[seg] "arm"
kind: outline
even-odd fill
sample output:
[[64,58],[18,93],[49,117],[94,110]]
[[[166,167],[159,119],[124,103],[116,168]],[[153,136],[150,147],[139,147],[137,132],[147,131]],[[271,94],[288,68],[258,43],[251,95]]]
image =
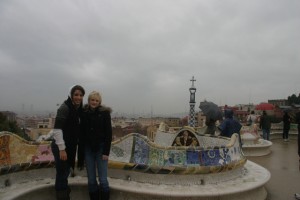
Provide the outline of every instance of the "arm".
[[103,155],[102,159],[104,160],[108,160],[109,155],[111,146],[112,138],[112,132],[111,117],[109,112],[108,111],[105,117],[105,131],[106,135],[104,144]]
[[82,170],[84,167],[84,161],[85,157],[84,153],[85,145],[85,136],[86,118],[85,113],[83,113],[81,119],[81,123],[79,139],[78,145],[77,158],[77,166],[79,170]]
[[218,127],[219,132],[220,130],[220,135],[223,136],[225,136],[224,131],[225,133],[226,125],[227,120],[225,119]]
[[58,146],[59,150],[65,150],[66,146],[65,147],[65,143],[63,139],[63,134],[61,129],[53,129],[52,131],[53,137],[57,146]]
[[62,104],[59,109],[58,109],[54,127],[53,132],[53,137],[55,141],[55,142],[59,149],[60,159],[63,160],[67,160],[67,155],[65,149],[66,148],[64,139],[63,138],[63,132],[62,130],[69,112],[67,105],[63,104]]
[[248,115],[247,117],[247,121],[250,121],[251,115]]

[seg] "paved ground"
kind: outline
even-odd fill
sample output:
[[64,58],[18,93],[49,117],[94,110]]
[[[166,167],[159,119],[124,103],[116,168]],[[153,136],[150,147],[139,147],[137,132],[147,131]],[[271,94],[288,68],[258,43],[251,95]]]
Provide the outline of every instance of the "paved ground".
[[273,140],[271,135],[271,142],[273,142],[271,149],[272,153],[266,156],[256,157],[246,157],[250,160],[264,167],[270,171],[271,175],[270,181],[266,184],[266,188],[268,192],[268,196],[267,200],[294,200],[294,193],[300,193],[300,172],[299,161],[297,151],[297,139],[295,134],[288,143],[279,138],[274,138]]

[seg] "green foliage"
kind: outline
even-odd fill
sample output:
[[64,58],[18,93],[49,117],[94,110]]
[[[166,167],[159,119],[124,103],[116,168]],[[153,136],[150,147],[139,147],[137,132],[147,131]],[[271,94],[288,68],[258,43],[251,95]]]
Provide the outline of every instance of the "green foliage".
[[133,128],[133,132],[143,134],[141,135],[146,135],[146,129],[142,127],[143,126],[139,123],[136,123]]
[[4,114],[0,112],[0,124],[3,124],[1,123],[7,120],[5,115]]
[[0,131],[9,131],[9,124],[5,115],[1,113],[0,114]]
[[288,96],[287,100],[288,100],[289,105],[296,104],[300,104],[300,93],[297,97],[295,94],[290,95],[292,96]]
[[19,126],[18,126],[16,121],[11,121],[7,120],[7,117],[2,113],[0,113],[0,132],[2,131],[6,131],[14,133],[19,135],[22,134],[22,131]]

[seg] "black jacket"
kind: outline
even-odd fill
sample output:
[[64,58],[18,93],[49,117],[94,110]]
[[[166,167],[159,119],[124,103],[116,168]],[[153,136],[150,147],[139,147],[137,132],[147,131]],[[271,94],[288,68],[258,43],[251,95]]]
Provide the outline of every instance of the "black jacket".
[[91,110],[88,105],[85,105],[83,109],[82,128],[80,139],[80,149],[81,153],[80,158],[78,165],[82,165],[83,163],[84,156],[83,150],[85,146],[89,146],[92,150],[93,151],[98,151],[99,149],[100,144],[102,143],[104,144],[103,155],[105,155],[109,156],[112,139],[112,132],[111,117],[110,113],[112,112],[111,108],[103,106],[100,106],[94,110]]
[[260,119],[260,127],[261,129],[265,129],[270,130],[271,128],[271,121],[270,116],[266,115],[268,114],[263,114]]
[[68,98],[60,107],[57,112],[57,115],[55,121],[54,129],[61,129],[63,133],[63,138],[65,143],[67,155],[68,155],[68,161],[70,165],[70,166],[74,168],[77,146],[80,134],[81,120],[82,110],[82,106],[76,109],[73,104],[71,98]]
[[285,113],[283,116],[283,129],[285,130],[289,130],[290,128],[290,123],[291,119],[288,113]]

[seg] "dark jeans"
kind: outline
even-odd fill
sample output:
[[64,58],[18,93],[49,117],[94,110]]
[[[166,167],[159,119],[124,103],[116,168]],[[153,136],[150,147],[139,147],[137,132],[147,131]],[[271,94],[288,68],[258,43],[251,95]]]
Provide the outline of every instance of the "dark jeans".
[[270,129],[262,129],[263,135],[263,139],[268,140],[270,140]]
[[93,152],[90,147],[86,146],[85,149],[85,156],[86,166],[88,178],[88,186],[89,192],[94,192],[100,189],[97,181],[97,176],[96,171],[98,174],[98,179],[100,186],[101,191],[108,192],[109,190],[109,184],[107,178],[107,174],[108,160],[102,160],[102,157],[103,145],[100,145],[100,149],[96,152]]
[[283,129],[283,139],[288,139],[289,137],[289,129]]
[[69,190],[68,183],[68,177],[70,173],[70,166],[67,161],[64,161],[60,159],[58,146],[54,143],[56,142],[52,142],[51,147],[53,155],[54,155],[56,172],[55,189],[57,191]]

